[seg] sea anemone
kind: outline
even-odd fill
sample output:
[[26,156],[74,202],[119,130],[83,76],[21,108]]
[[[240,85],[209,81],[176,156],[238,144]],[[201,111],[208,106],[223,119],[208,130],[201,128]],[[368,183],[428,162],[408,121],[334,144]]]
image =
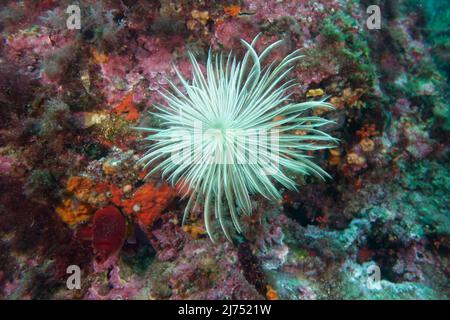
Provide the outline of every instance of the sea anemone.
[[243,214],[252,215],[251,195],[259,194],[272,201],[281,201],[281,195],[277,184],[291,190],[297,190],[292,174],[314,175],[324,178],[329,175],[311,160],[307,152],[332,147],[336,139],[317,128],[332,122],[320,117],[308,115],[309,110],[315,108],[334,108],[324,100],[299,103],[291,101],[291,89],[297,85],[294,80],[286,80],[295,62],[302,57],[297,49],[278,62],[274,61],[264,68],[262,64],[272,50],[280,44],[282,40],[272,43],[259,54],[254,49],[258,36],[251,43],[241,40],[247,51],[240,62],[231,52],[227,57],[222,54],[213,55],[210,49],[206,65],[206,78],[194,56],[189,52],[192,68],[192,81],[188,82],[175,67],[182,89],[169,81],[172,90],[165,90],[159,93],[166,99],[167,105],[156,105],[157,112],[152,114],[160,120],[159,128],[135,128],[150,133],[144,140],[151,144],[139,161],[145,169],[156,163],[147,176],[161,170],[163,177],[183,191],[183,197],[189,197],[183,216],[184,224],[192,207],[203,203],[205,228],[212,241],[214,241],[211,222],[213,213],[228,241],[232,239],[225,221],[228,213],[237,232],[242,233],[239,216]]

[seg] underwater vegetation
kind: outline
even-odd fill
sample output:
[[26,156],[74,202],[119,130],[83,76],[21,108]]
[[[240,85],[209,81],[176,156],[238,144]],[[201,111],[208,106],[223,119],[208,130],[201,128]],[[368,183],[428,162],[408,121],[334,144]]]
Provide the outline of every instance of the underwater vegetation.
[[[80,0],[81,29],[67,28],[69,0],[23,1],[4,0],[0,8],[0,299],[449,299],[450,205],[449,141],[450,119],[448,56],[449,9],[444,1],[434,0],[326,0],[158,1]],[[381,29],[368,29],[369,5],[380,6]],[[80,269],[80,287],[72,290],[66,284],[72,267]],[[380,278],[368,283],[375,270]]]

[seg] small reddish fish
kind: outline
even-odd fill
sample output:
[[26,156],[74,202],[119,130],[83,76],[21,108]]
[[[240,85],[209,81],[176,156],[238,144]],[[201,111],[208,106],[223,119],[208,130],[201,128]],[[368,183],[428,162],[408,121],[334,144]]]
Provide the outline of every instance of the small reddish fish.
[[93,243],[94,252],[97,262],[101,263],[108,259],[109,257],[118,253],[122,247],[126,237],[127,231],[127,225],[125,217],[121,213],[115,206],[109,206],[98,210],[94,216],[92,229]]

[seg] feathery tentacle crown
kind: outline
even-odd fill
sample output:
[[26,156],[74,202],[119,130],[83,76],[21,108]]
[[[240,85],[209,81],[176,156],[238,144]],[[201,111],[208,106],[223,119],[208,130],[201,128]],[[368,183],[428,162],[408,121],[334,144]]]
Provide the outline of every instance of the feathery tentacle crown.
[[241,40],[247,50],[241,62],[230,53],[226,58],[223,54],[213,56],[210,49],[206,65],[206,78],[193,55],[189,54],[193,69],[190,83],[176,70],[184,91],[169,81],[173,90],[161,92],[168,106],[156,105],[157,112],[152,114],[161,120],[161,128],[136,128],[150,133],[145,139],[151,145],[139,161],[146,168],[157,163],[148,175],[162,170],[162,176],[182,190],[187,190],[183,197],[189,197],[183,219],[184,223],[192,207],[201,202],[204,206],[204,220],[206,229],[213,242],[212,222],[213,214],[230,242],[231,238],[225,219],[229,215],[237,232],[242,232],[239,218],[241,214],[251,215],[252,209],[250,195],[259,194],[270,200],[277,201],[282,198],[275,182],[291,190],[296,190],[296,182],[283,172],[313,174],[323,178],[329,175],[311,160],[306,151],[323,149],[332,147],[335,139],[317,128],[331,122],[323,118],[304,114],[315,107],[334,108],[324,100],[299,103],[291,102],[288,90],[297,85],[293,80],[286,80],[296,61],[302,57],[297,50],[288,55],[279,63],[273,62],[263,68],[262,63],[272,50],[280,44],[281,40],[270,45],[258,55],[254,48],[258,35],[250,44]]

